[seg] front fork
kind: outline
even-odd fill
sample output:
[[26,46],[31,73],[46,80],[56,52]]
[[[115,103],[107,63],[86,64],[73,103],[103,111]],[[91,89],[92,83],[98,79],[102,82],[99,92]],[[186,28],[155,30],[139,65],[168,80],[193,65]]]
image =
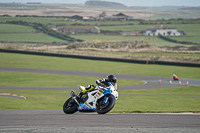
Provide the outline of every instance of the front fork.
[[71,96],[74,101],[76,102],[79,107],[80,105],[80,104],[77,99],[76,97],[77,97],[74,91],[72,90],[70,93]]

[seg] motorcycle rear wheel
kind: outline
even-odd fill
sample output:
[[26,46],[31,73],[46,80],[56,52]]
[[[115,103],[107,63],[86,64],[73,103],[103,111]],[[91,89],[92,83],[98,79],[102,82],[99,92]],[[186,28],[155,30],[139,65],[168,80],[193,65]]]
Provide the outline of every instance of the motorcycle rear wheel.
[[63,108],[63,112],[67,114],[72,114],[76,112],[77,110],[77,104],[76,103],[70,106],[69,107],[69,102],[72,101],[72,97],[71,97],[64,103]]
[[108,112],[113,108],[115,104],[115,100],[113,98],[109,98],[107,102],[108,103],[104,103],[104,99],[100,99],[98,102],[97,106],[96,107],[96,112],[99,114],[104,114]]

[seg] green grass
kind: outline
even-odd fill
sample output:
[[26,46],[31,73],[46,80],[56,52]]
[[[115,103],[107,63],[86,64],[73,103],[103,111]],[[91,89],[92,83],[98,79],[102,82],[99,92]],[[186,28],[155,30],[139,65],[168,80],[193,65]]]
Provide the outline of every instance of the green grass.
[[[119,99],[116,104],[113,110],[113,112],[200,112],[200,102],[199,104],[200,96],[200,91],[199,87],[177,87],[179,88],[175,88],[155,89],[133,90],[119,90]],[[126,105],[126,106],[123,105],[127,104]]]
[[139,30],[144,30],[148,27],[151,27],[147,25],[126,25],[124,26],[100,26],[98,27],[102,30],[117,31],[136,31],[134,30],[138,31],[137,30],[141,31]]
[[[5,34],[5,32],[13,33],[17,32],[26,33],[24,32],[32,33],[36,31],[36,30],[31,27],[18,25],[6,24],[0,24],[0,34],[1,32],[0,40],[3,41],[14,41],[35,42],[64,42],[66,41],[49,36],[45,34]],[[75,38],[84,40],[89,41],[99,40],[104,41],[113,41],[134,40],[143,40],[148,42],[153,45],[162,46],[176,46],[181,44],[166,41],[159,39],[156,38],[158,37],[150,37],[136,36],[132,37],[128,36],[118,36],[98,35],[70,35]],[[110,21],[88,22],[71,22],[65,21],[65,18],[50,18],[30,17],[0,17],[0,21],[20,21],[35,22],[48,25],[50,27],[56,27],[56,25],[60,24],[69,25],[77,23],[78,24],[96,25],[115,24],[124,24],[121,22],[116,21],[112,22]],[[200,24],[164,24],[164,26],[170,26],[177,27],[179,31],[184,31],[189,37],[181,37],[183,41],[186,40],[193,42],[200,43],[199,36]],[[144,30],[148,27],[151,27],[160,26],[160,24],[138,25],[138,21],[132,21],[124,23],[133,23],[136,25],[111,26],[98,26],[101,30],[122,31]],[[172,21],[175,23],[180,22],[180,20],[175,20],[177,21]],[[163,21],[163,23],[170,22],[166,20],[167,21]],[[150,21],[146,21],[147,23]],[[177,39],[180,40],[180,38]]]
[[60,23],[58,22],[63,23],[65,19],[66,18],[47,18],[43,17],[45,18],[39,17],[0,17],[0,21],[4,21],[2,22],[7,21],[20,21],[35,22],[44,24],[53,23]]
[[39,56],[30,55],[16,54],[4,53],[0,53],[0,62],[1,62],[0,66],[15,67],[34,68],[47,69],[66,70],[81,71],[96,72],[113,73],[126,74],[145,75],[154,76],[171,77],[174,73],[178,75],[181,78],[189,78],[200,79],[200,72],[198,67],[182,67],[178,66],[162,65],[152,65],[128,63],[115,62],[107,61],[85,60],[80,59],[66,58],[53,57]]
[[[80,71],[99,72],[113,73],[132,74],[144,75],[167,76],[171,77],[174,72],[182,78],[200,78],[199,68],[187,67],[166,66],[158,65],[145,65],[128,63],[124,63],[101,61],[96,61],[76,59],[66,58],[51,57],[39,56],[16,54],[0,53],[0,58],[1,66],[15,67],[36,68],[51,69]],[[115,106],[111,112],[200,112],[200,90],[198,86],[194,87],[190,86],[184,86],[186,87],[152,89],[122,90],[119,89],[119,98],[117,101]],[[62,110],[62,107],[66,99],[69,98],[69,90],[40,90],[0,89],[0,93],[8,93],[26,96],[27,100],[21,99],[12,98],[4,97],[0,97],[0,109],[28,109],[51,110]],[[0,86],[17,86],[50,87],[74,87],[76,91],[76,86],[80,84],[83,85],[94,83],[98,77],[84,77],[80,76],[58,75],[48,74],[26,73],[18,72],[0,71],[0,80],[1,78]],[[138,84],[142,83],[137,81],[118,79],[118,85],[122,86]]]
[[26,100],[22,99],[10,98],[4,97],[0,97],[0,108],[3,109],[30,109],[49,110],[61,110],[62,108],[62,106],[65,101],[68,96],[69,98],[69,91],[62,91],[40,90],[4,90],[0,89],[1,93],[4,92],[11,92],[12,94],[16,94],[24,96],[27,98]]
[[3,41],[13,41],[28,42],[47,42],[45,43],[50,42],[66,42],[60,39],[55,38],[42,33],[38,34],[31,34],[19,33],[17,34],[1,34],[0,36],[0,40]]
[[166,26],[172,26],[177,27],[177,30],[179,31],[183,31],[187,34],[185,35],[192,36],[200,36],[200,32],[199,34],[200,28],[200,24],[173,24],[169,25]]
[[28,26],[17,25],[11,24],[0,24],[0,33],[4,33],[5,32],[7,33],[10,32],[8,33],[19,32],[17,33],[22,32],[27,32],[32,33],[30,32],[35,32],[37,31],[33,28]]
[[[130,90],[119,90],[119,98],[116,103],[115,106],[111,112],[168,112],[200,112],[200,91],[199,87],[190,87],[186,86],[186,87],[171,88],[159,89],[152,89]],[[66,99],[70,97],[69,91],[56,90],[11,90],[1,89],[0,92],[10,93],[24,96],[27,98],[26,100],[22,99],[17,99],[4,97],[0,97],[0,109],[29,109],[52,110],[62,110],[62,107]]]
[[[65,75],[47,74],[29,73],[16,72],[4,71],[0,71],[0,80],[1,78],[0,86],[8,86],[33,87],[72,87],[76,88],[78,84],[79,85],[83,85],[85,86],[89,84],[97,84],[94,82],[98,79],[102,78],[104,77],[93,77],[75,76]],[[118,83],[119,88],[121,86],[128,86],[142,84],[145,82],[139,81],[128,80],[122,79],[118,79],[119,85]]]
[[116,21],[97,21],[93,22],[87,21],[81,21],[77,22],[67,21],[67,19],[65,18],[59,17],[61,18],[52,18],[48,17],[50,18],[40,17],[0,17],[0,21],[20,21],[35,22],[43,24],[50,24],[50,23],[54,25],[59,24],[69,25],[74,24],[92,25],[103,25],[120,24],[136,24],[139,22],[137,21],[124,22]]
[[43,33],[35,33],[38,31],[33,28],[34,27],[26,26],[11,24],[0,24],[0,41],[9,41],[26,42],[26,43],[31,42],[42,42],[46,43],[55,42],[67,42],[61,39],[56,38]]
[[[141,30],[145,30],[149,27],[161,26],[160,25],[160,24],[154,24],[150,25],[136,25],[128,26],[130,25],[124,26],[100,26],[100,29],[103,30],[118,31],[128,31]],[[187,35],[191,36],[200,35],[199,31],[200,29],[200,24],[164,24],[164,26],[175,27],[176,27],[178,31],[184,31]]]

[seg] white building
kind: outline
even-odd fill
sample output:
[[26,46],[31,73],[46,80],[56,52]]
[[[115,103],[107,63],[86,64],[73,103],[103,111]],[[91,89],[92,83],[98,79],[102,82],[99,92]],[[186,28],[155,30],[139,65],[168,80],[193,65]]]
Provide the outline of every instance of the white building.
[[146,29],[143,33],[144,36],[158,36],[159,34],[163,36],[181,36],[181,33],[177,31],[177,28],[175,27],[161,26],[159,27],[150,27]]

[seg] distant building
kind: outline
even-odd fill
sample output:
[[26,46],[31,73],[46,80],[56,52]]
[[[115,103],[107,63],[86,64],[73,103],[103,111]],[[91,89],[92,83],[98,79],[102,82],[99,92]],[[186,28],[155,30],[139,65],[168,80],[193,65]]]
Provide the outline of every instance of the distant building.
[[41,4],[43,3],[37,2],[27,2],[27,4]]
[[119,13],[115,15],[113,15],[113,16],[122,20],[129,20],[133,19],[133,17],[125,15],[124,13]]
[[147,28],[144,32],[143,30],[143,35],[146,36],[158,36],[159,34],[163,36],[181,36],[181,33],[177,31],[177,28],[175,27],[161,26],[159,27],[151,27]]
[[73,15],[75,16],[71,16],[69,19],[69,21],[76,21],[83,20],[83,17],[78,15]]
[[100,33],[100,29],[98,27],[94,26],[70,26],[66,27],[59,27],[57,28],[57,32],[64,34],[88,34],[86,33],[99,34]]
[[121,13],[115,14],[117,15],[107,16],[105,12],[103,12],[100,14],[99,15],[96,19],[96,20],[111,21],[127,21],[133,19],[133,17],[125,15],[126,14]]

